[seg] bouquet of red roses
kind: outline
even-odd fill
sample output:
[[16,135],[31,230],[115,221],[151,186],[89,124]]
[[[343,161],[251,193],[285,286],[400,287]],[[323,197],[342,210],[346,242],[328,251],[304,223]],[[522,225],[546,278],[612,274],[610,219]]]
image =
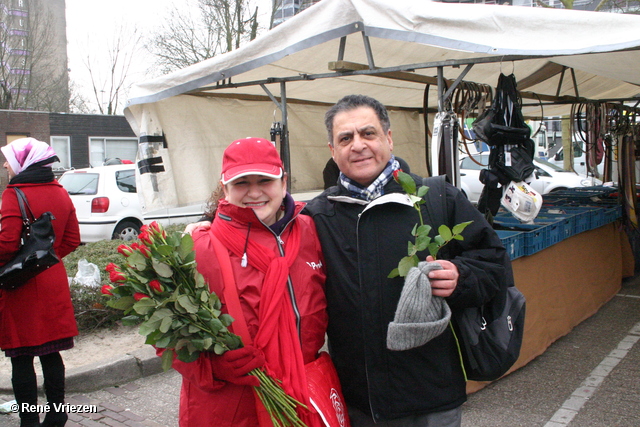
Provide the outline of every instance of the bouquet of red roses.
[[[102,285],[102,293],[110,297],[108,306],[125,311],[122,323],[130,325],[140,323],[139,332],[146,337],[146,343],[165,350],[162,359],[165,371],[171,367],[174,356],[185,362],[195,361],[203,351],[211,351],[219,355],[226,351],[242,347],[242,339],[227,329],[234,319],[221,311],[221,303],[217,295],[210,291],[203,277],[196,269],[194,246],[191,236],[179,232],[167,233],[157,222],[142,227],[136,243],[119,245],[118,251],[124,258],[122,265],[111,263],[106,267],[112,284]],[[257,393],[272,419],[274,426],[294,426],[305,427],[296,412],[296,407],[304,405],[285,393],[277,381],[258,368],[249,373],[260,379],[260,386],[255,388]]]

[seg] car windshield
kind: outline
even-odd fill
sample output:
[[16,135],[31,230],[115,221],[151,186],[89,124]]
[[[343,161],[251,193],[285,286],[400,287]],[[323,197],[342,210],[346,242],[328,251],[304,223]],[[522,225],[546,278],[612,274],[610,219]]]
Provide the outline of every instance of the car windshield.
[[59,182],[67,191],[71,195],[77,195],[81,194],[88,195],[93,195],[97,193],[98,181],[99,175],[91,173],[65,173],[59,180]]
[[536,156],[535,161],[544,166],[554,171],[561,172],[567,172],[566,170],[546,160],[537,157]]

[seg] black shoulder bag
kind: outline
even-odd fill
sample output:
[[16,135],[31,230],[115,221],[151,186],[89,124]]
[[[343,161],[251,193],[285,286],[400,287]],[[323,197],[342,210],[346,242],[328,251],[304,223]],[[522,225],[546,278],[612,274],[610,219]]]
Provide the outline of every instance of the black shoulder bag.
[[[467,380],[484,381],[492,381],[498,379],[510,369],[519,357],[523,337],[526,301],[524,295],[514,286],[509,286],[482,306],[452,310],[451,322]],[[447,213],[445,189],[443,177],[423,178],[423,184],[430,188],[425,198],[426,206],[435,229],[441,224],[446,224]],[[440,200],[440,206],[435,205],[436,200]]]
[[54,217],[51,212],[45,212],[37,220],[33,215],[25,195],[19,188],[15,189],[23,220],[23,226],[20,249],[13,259],[0,268],[0,289],[10,290],[18,288],[41,272],[60,261],[53,248],[55,237],[52,221]]

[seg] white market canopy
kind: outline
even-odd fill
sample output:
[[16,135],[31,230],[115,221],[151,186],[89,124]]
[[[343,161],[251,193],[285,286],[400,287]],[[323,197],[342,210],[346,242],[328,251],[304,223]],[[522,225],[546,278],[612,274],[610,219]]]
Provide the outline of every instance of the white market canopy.
[[151,144],[156,150],[139,153],[139,159],[152,158],[165,171],[140,175],[147,209],[203,202],[218,183],[223,149],[233,140],[251,135],[269,139],[269,130],[274,121],[287,123],[293,192],[321,189],[323,167],[329,156],[322,114],[343,95],[362,92],[379,100],[390,108],[395,153],[408,161],[413,171],[425,175],[425,126],[422,114],[425,102],[430,112],[438,108],[438,74],[441,78],[441,92],[456,79],[495,87],[500,72],[515,74],[525,105],[524,112],[531,117],[568,115],[572,102],[598,100],[613,102],[640,102],[640,16],[542,8],[473,4],[454,4],[409,0],[323,0],[237,50],[210,59],[171,74],[138,84],[132,89],[125,114],[141,142],[162,140],[163,144]]

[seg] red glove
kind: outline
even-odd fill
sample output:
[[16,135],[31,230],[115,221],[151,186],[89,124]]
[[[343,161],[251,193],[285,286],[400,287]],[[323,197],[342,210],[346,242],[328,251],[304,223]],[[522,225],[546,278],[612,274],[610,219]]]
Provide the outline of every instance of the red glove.
[[264,366],[265,362],[265,357],[262,351],[252,346],[248,346],[239,349],[227,351],[220,356],[214,355],[211,358],[211,362],[214,378],[220,380],[239,385],[256,386],[261,385],[257,377],[246,374],[255,369]]

